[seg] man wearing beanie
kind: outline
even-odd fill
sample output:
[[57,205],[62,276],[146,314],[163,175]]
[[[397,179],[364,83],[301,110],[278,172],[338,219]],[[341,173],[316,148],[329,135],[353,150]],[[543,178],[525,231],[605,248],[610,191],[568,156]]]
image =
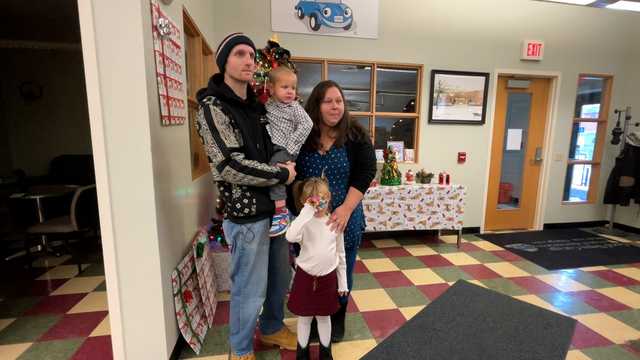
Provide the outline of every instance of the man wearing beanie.
[[250,86],[256,68],[255,59],[255,46],[249,38],[241,33],[234,33],[227,36],[220,44],[216,52],[216,61],[220,72],[211,77],[207,87],[198,91],[197,97],[200,107],[197,118],[197,126],[210,162],[211,173],[218,186],[219,197],[223,200],[225,219],[223,223],[224,234],[231,247],[231,262],[230,337],[230,359],[254,359],[253,339],[258,316],[262,343],[296,351],[296,336],[284,326],[284,302],[290,279],[288,243],[284,237],[269,238],[269,230],[274,209],[274,204],[269,195],[269,187],[278,184],[290,184],[295,178],[295,164],[291,162],[277,166],[269,165],[273,146],[266,130],[266,110],[256,97]]

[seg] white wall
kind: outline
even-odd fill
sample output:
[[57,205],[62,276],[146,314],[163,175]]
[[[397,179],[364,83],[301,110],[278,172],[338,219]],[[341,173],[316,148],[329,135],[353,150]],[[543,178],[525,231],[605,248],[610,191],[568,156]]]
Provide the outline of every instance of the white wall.
[[[50,160],[59,154],[91,154],[91,145],[86,95],[81,50],[53,50],[1,49],[0,54],[2,61],[2,116],[0,128],[5,128],[7,132],[1,136],[8,140],[11,167],[24,169],[28,175],[43,175],[47,173]],[[26,81],[35,81],[43,87],[43,96],[38,100],[28,103],[19,95],[19,85]]]
[[[149,1],[114,0],[109,2],[79,2],[89,101],[92,131],[95,147],[96,173],[100,200],[106,275],[116,358],[139,359],[168,359],[179,333],[175,319],[170,274],[184,254],[198,226],[206,224],[212,212],[212,183],[208,174],[194,182],[191,179],[188,126],[160,127]],[[205,36],[213,38],[213,2],[206,0],[178,0],[162,8],[182,27],[182,5],[186,6]]]
[[[164,324],[171,351],[179,333],[175,319],[170,274],[184,255],[198,227],[209,223],[215,206],[214,184],[209,173],[192,182],[191,170],[189,132],[188,125],[169,127],[160,126],[159,114],[154,113],[150,124],[158,225],[158,236],[161,264],[162,285],[164,304]],[[183,29],[182,12],[184,6],[214,51],[217,45],[214,41],[214,1],[206,0],[174,0],[170,6],[161,6],[162,10],[174,20]],[[156,84],[153,58],[151,58],[151,71],[147,67],[147,77],[152,80],[148,85],[155,90]],[[154,92],[152,103],[157,108],[157,92]],[[150,40],[150,32],[146,37]]]
[[[630,58],[631,39],[637,39],[639,14],[521,0],[495,0],[479,1],[457,0],[410,0],[400,1],[380,0],[379,38],[375,40],[279,33],[280,43],[296,56],[372,60],[424,64],[425,70],[422,98],[420,144],[420,166],[435,172],[445,169],[450,172],[454,181],[469,186],[464,226],[480,226],[483,210],[482,206],[488,162],[490,118],[486,126],[440,126],[427,124],[429,70],[434,69],[449,69],[492,72],[490,95],[495,81],[495,69],[523,69],[561,72],[562,77],[552,153],[567,158],[578,74],[582,72],[613,74],[616,78],[613,91],[613,107],[623,103],[629,69],[637,62]],[[245,31],[260,47],[271,36],[269,0],[217,1],[214,21],[217,40],[233,31]],[[603,220],[605,208],[600,204],[572,206],[562,206],[562,185],[566,170],[566,160],[550,163],[550,185],[544,219],[544,223]],[[546,44],[545,60],[540,63],[522,63],[519,58],[522,39],[543,39]],[[463,165],[456,164],[457,151],[467,151],[468,161]],[[606,181],[606,176],[601,176],[600,183]],[[237,18],[242,13],[242,22]],[[489,106],[488,113],[494,114]]]
[[[638,65],[640,62],[640,49],[634,46],[635,55],[632,58],[637,60],[630,66],[630,76],[625,80],[626,88],[626,101],[620,104],[620,107],[632,106],[632,123],[640,122],[640,69]],[[633,203],[628,207],[617,207],[616,212],[615,222],[638,228],[640,228],[640,204]],[[610,153],[611,157],[617,155],[619,151],[617,147],[615,151],[613,151],[613,146],[609,145],[612,149]],[[638,40],[638,34],[633,38]],[[614,163],[612,159],[610,163]]]

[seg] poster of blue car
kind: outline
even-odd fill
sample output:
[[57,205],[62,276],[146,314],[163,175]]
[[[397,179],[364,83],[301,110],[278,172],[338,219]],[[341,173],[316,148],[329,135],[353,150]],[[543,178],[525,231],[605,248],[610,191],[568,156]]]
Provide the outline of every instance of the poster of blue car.
[[319,35],[373,38],[378,38],[378,14],[379,0],[271,0],[271,8],[272,30],[276,32],[287,32]]

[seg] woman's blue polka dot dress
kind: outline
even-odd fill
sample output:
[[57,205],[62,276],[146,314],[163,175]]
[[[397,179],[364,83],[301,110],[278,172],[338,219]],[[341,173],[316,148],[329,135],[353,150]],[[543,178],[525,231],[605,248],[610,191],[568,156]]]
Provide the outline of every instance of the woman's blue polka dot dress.
[[[321,154],[316,151],[310,151],[302,150],[297,160],[299,173],[299,178],[304,179],[311,177],[317,177],[321,176],[323,171],[329,183],[332,196],[332,208],[335,209],[342,205],[348,193],[350,170],[348,154],[345,146],[338,147],[332,146],[330,150],[325,154]],[[362,203],[359,203],[352,213],[344,233],[345,248],[356,248],[359,246],[364,228],[364,215]]]

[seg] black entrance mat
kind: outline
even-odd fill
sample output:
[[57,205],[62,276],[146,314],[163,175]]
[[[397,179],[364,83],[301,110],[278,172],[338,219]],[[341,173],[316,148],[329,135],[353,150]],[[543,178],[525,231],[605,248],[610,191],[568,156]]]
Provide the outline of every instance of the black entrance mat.
[[464,281],[459,281],[390,336],[365,355],[363,359],[373,360],[382,359],[473,360],[531,360],[535,359],[554,360],[565,360],[575,328],[576,320]]
[[549,270],[553,270],[594,266],[622,264],[640,262],[640,247],[627,243],[618,242],[592,233],[576,229],[554,229],[550,230],[496,234],[483,234],[478,236],[510,251]]

